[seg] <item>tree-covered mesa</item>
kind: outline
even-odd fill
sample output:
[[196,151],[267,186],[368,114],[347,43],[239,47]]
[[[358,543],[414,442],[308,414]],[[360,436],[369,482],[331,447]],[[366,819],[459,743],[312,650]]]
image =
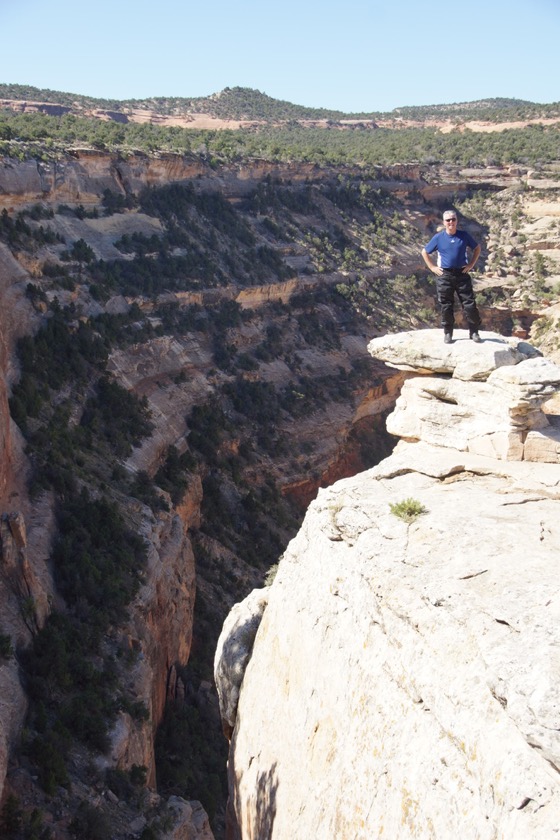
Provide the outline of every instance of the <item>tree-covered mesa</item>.
[[460,165],[509,164],[537,165],[559,160],[560,114],[557,123],[539,123],[497,132],[479,132],[460,128],[444,133],[433,127],[376,128],[366,122],[343,123],[331,120],[322,125],[308,124],[295,118],[279,124],[265,122],[234,130],[197,130],[186,127],[104,121],[71,113],[55,116],[39,113],[15,113],[7,108],[0,111],[0,155],[21,159],[29,157],[48,159],[73,146],[86,146],[126,154],[135,150],[151,153],[157,150],[199,157],[212,165],[250,159],[293,162],[300,161],[334,165],[344,163],[364,166],[385,165],[403,162],[438,163],[443,162]]
[[482,119],[496,122],[560,116],[560,103],[536,103],[519,99],[498,97],[470,102],[398,107],[390,112],[373,112],[346,113],[336,110],[304,106],[273,98],[258,90],[239,86],[225,88],[219,93],[204,97],[171,97],[161,96],[142,99],[118,100],[99,98],[68,92],[55,91],[27,85],[0,83],[0,99],[18,103],[25,101],[55,105],[76,113],[90,109],[108,110],[124,116],[132,109],[148,111],[161,115],[173,115],[177,116],[199,113],[230,120],[257,120],[274,122],[293,119],[310,120],[326,119],[337,120],[355,118],[372,120],[392,117],[418,120],[433,119],[437,117],[460,119]]
[[195,113],[203,113],[217,118],[247,120],[251,119],[276,121],[280,119],[333,119],[345,117],[343,112],[329,109],[300,106],[289,102],[275,99],[257,90],[241,87],[227,87],[218,95],[203,97],[151,97],[146,99],[112,100],[15,84],[0,84],[0,99],[57,105],[64,109],[75,112],[88,109],[110,110],[116,115],[120,112],[125,116],[132,109],[149,111],[163,116],[172,114],[177,116]]

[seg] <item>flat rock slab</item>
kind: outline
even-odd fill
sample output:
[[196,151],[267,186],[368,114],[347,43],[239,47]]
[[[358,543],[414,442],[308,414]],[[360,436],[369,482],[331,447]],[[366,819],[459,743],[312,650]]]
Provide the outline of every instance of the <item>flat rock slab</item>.
[[443,373],[462,380],[484,381],[497,368],[514,366],[524,360],[541,356],[540,352],[529,343],[513,337],[505,337],[493,332],[481,332],[482,343],[476,345],[470,338],[467,330],[458,330],[454,332],[453,343],[449,345],[443,344],[443,331],[438,329],[417,330],[382,336],[371,340],[368,345],[368,350],[371,355],[392,367],[405,371],[413,371],[419,374]]

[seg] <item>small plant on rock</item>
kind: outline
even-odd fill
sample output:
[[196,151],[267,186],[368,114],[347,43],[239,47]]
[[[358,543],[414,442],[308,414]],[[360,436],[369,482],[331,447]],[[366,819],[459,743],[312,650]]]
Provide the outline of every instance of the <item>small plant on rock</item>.
[[264,581],[265,586],[271,586],[276,576],[278,569],[278,563],[274,563],[268,570],[265,576]]
[[423,504],[417,500],[410,497],[399,502],[391,503],[390,506],[391,513],[401,519],[410,524],[420,515],[428,511]]

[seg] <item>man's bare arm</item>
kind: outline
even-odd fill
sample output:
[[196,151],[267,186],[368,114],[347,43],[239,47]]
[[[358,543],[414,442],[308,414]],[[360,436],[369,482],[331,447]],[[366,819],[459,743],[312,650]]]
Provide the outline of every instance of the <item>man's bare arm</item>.
[[421,253],[424,261],[429,270],[435,275],[440,276],[443,274],[443,269],[435,264],[433,262],[428,254],[424,247]]
[[463,273],[467,273],[473,269],[480,255],[481,251],[481,246],[477,245],[475,249],[473,250],[470,262],[463,268]]

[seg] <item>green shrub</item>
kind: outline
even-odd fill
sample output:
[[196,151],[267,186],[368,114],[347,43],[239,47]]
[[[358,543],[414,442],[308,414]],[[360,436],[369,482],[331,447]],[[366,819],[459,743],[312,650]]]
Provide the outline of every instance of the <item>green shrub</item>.
[[157,733],[155,743],[159,790],[165,795],[177,795],[187,798],[199,798],[212,821],[219,804],[224,799],[227,789],[227,781],[225,771],[227,752],[227,744],[219,727],[215,726],[208,709],[199,709],[188,703],[174,703],[167,704],[164,716]]
[[157,825],[153,824],[148,824],[150,825],[145,826],[140,836],[140,840],[158,840],[161,835],[160,831]]
[[112,834],[110,821],[107,816],[99,809],[91,805],[87,802],[83,801],[80,805],[70,825],[70,831],[79,840],[107,840]]
[[408,523],[411,523],[420,515],[428,511],[422,503],[410,497],[399,502],[390,504],[390,509],[392,514]]
[[138,446],[143,437],[149,435],[153,427],[146,397],[140,398],[111,379],[104,376],[97,383],[97,395],[87,400],[82,419],[82,425],[104,438],[118,457],[124,458],[130,454],[134,446]]
[[70,606],[79,605],[80,612],[94,626],[105,628],[110,623],[124,618],[126,607],[137,591],[146,559],[145,544],[141,537],[129,530],[116,506],[107,499],[93,499],[84,491],[74,498],[68,500],[60,510],[59,519],[60,535],[54,547],[53,558],[57,587]]
[[137,719],[146,719],[147,711],[144,705],[120,694],[117,685],[115,660],[104,653],[103,644],[109,626],[125,618],[128,604],[137,592],[146,559],[146,549],[142,539],[127,528],[116,506],[105,499],[93,499],[85,492],[71,496],[59,509],[59,536],[52,553],[55,578],[59,592],[66,600],[66,613],[52,611],[43,627],[34,635],[31,647],[21,653],[20,658],[31,703],[29,725],[37,734],[29,754],[38,768],[40,781],[46,792],[52,795],[58,785],[67,784],[65,758],[72,737],[98,752],[108,748],[108,733],[120,709],[128,711]]
[[170,445],[165,462],[159,469],[154,478],[155,483],[162,489],[170,493],[173,503],[178,504],[182,499],[187,488],[189,480],[188,476],[190,472],[197,465],[194,457],[189,450],[180,454],[175,446]]
[[62,737],[54,730],[44,735],[38,736],[31,745],[30,752],[31,757],[39,771],[39,780],[44,790],[49,796],[53,796],[58,786],[69,787],[70,783],[64,756],[68,748],[68,741]]
[[130,485],[130,493],[146,505],[152,508],[152,510],[168,510],[168,505],[164,497],[158,491],[153,480],[145,470],[139,470]]
[[130,802],[135,798],[140,789],[144,787],[146,783],[147,773],[147,767],[134,764],[128,772],[117,768],[107,768],[105,776],[106,784],[113,793],[120,799]]
[[11,793],[4,803],[0,817],[0,827],[3,837],[10,838],[18,836],[21,827],[23,812],[20,807],[18,798]]
[[74,261],[86,263],[91,263],[96,258],[93,249],[82,238],[74,242],[70,251],[63,251],[60,256],[61,260],[66,261]]
[[10,636],[4,633],[0,633],[0,657],[4,659],[10,659],[14,653]]
[[265,576],[264,581],[265,586],[271,586],[277,574],[279,564],[275,563],[270,567]]
[[35,808],[30,811],[21,809],[17,796],[10,794],[5,801],[0,818],[0,835],[3,840],[50,840],[53,836],[52,830],[44,825],[42,812]]

